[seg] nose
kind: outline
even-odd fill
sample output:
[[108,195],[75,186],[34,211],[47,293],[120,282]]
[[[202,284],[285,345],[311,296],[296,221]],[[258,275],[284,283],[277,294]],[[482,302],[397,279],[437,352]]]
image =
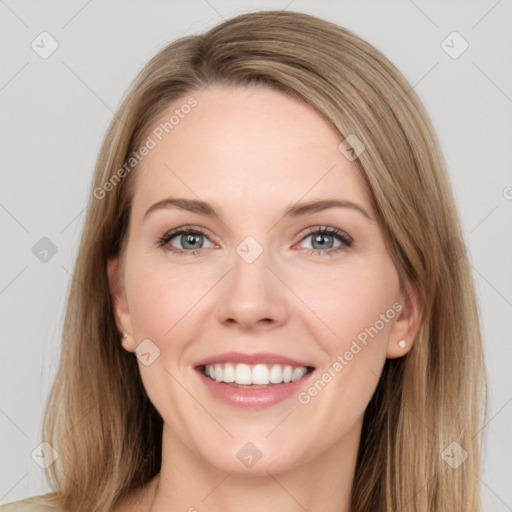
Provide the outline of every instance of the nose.
[[286,322],[289,312],[289,302],[291,294],[284,283],[284,279],[277,277],[279,273],[269,260],[264,250],[254,261],[247,260],[236,252],[233,259],[233,268],[222,282],[218,299],[218,318],[221,323],[238,325],[243,330],[276,328]]

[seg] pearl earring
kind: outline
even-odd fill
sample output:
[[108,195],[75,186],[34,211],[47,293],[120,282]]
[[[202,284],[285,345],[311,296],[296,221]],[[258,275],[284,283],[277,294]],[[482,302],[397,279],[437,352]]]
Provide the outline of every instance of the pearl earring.
[[405,340],[402,340],[398,343],[401,348],[405,348],[406,344]]
[[[124,341],[128,336],[124,331],[121,334],[121,339]],[[133,354],[136,355],[136,351],[134,349]]]

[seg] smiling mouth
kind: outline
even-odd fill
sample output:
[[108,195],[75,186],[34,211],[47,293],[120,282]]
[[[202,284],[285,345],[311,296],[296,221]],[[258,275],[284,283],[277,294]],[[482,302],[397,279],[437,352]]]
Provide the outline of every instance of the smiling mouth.
[[218,363],[214,364],[201,365],[197,368],[205,377],[213,381],[235,387],[252,389],[269,387],[297,381],[313,371],[315,367],[305,366],[298,366],[275,364],[258,364],[252,365],[241,363]]

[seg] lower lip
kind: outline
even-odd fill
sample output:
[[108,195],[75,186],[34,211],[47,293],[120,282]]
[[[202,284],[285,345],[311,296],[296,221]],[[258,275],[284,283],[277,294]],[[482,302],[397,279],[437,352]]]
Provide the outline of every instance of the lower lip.
[[232,385],[215,381],[205,376],[201,370],[197,370],[201,379],[206,386],[215,398],[222,402],[235,407],[255,409],[269,407],[289,398],[299,392],[311,377],[315,370],[310,372],[300,379],[292,382],[270,385],[266,387],[252,388],[254,387],[239,387]]

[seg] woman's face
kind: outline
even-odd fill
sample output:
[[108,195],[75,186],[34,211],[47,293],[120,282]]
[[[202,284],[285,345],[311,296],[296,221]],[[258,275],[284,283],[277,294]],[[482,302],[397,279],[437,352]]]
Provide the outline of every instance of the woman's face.
[[[386,358],[403,356],[412,343],[412,310],[400,290],[398,277],[357,166],[338,148],[342,140],[314,110],[285,95],[266,88],[216,87],[187,96],[165,111],[146,140],[149,150],[138,168],[125,260],[119,270],[121,287],[116,287],[116,260],[108,263],[118,326],[130,335],[123,344],[125,350],[136,350],[141,376],[149,397],[164,420],[164,445],[222,470],[252,474],[281,471],[357,447],[364,411],[377,385]],[[339,201],[339,206],[324,208],[331,201]],[[172,234],[183,228],[191,233]],[[397,345],[404,338],[407,348]]]

